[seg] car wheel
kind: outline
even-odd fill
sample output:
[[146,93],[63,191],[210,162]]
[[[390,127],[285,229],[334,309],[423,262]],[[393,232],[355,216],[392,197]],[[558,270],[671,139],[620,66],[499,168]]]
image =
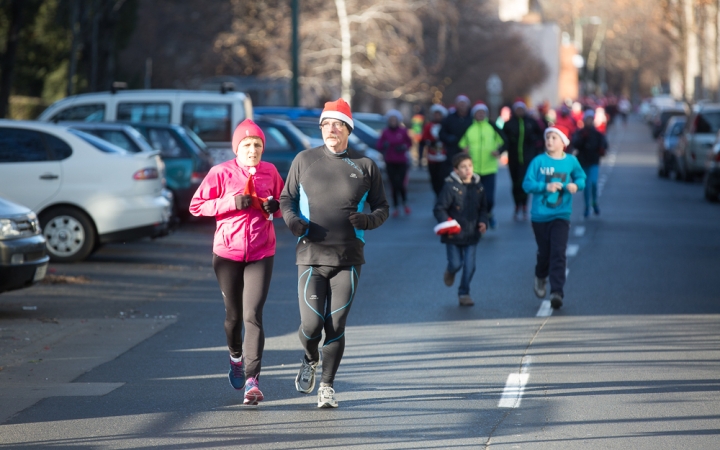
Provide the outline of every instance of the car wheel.
[[47,243],[48,252],[52,261],[61,262],[74,262],[81,261],[88,257],[95,248],[96,236],[94,226],[86,214],[74,208],[68,207],[57,207],[44,212],[41,216],[41,227]]

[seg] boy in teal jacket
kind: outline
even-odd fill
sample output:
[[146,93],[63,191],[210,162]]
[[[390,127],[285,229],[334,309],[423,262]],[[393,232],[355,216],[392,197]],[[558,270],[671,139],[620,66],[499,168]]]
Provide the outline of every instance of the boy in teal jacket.
[[534,287],[534,291],[539,298],[544,298],[546,294],[546,280],[549,276],[551,290],[550,301],[553,309],[559,309],[563,303],[566,266],[566,253],[572,209],[572,195],[585,188],[586,175],[576,157],[565,153],[565,149],[570,143],[567,129],[561,126],[548,127],[544,132],[545,137],[546,153],[537,156],[531,161],[522,185],[525,192],[532,195],[531,220],[538,248]]

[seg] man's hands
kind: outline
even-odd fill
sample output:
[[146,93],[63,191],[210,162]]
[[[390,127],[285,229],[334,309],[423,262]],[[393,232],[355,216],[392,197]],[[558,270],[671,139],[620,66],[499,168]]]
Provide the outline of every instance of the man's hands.
[[478,226],[478,230],[479,230],[481,234],[483,234],[487,231],[487,227],[485,223],[484,222],[480,222]]
[[366,230],[368,227],[368,218],[366,214],[362,213],[355,212],[350,214],[349,219],[354,228],[361,230]]
[[278,201],[274,199],[268,199],[267,201],[262,204],[262,207],[265,212],[272,215],[273,214],[278,211],[280,206],[279,201]]
[[289,227],[291,231],[294,236],[299,237],[305,235],[309,227],[309,223],[302,219],[297,219],[291,223]]
[[252,201],[252,197],[249,195],[236,195],[235,197],[234,195],[235,205],[237,210],[242,210],[247,208],[251,206]]

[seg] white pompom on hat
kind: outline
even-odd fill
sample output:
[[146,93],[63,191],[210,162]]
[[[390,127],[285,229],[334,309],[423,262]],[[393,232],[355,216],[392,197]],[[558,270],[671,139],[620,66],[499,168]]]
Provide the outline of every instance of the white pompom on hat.
[[326,102],[320,117],[320,123],[322,124],[323,120],[328,119],[337,119],[347,124],[352,130],[354,127],[350,105],[344,100],[341,98],[331,102]]

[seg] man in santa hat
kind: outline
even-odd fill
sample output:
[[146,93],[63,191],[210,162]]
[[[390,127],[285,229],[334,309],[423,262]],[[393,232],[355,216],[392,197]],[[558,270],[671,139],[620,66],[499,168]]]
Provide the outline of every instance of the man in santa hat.
[[[333,384],[345,347],[345,324],[355,296],[364,259],[365,231],[379,227],[388,218],[389,208],[385,195],[381,173],[373,161],[348,148],[348,138],[353,129],[352,113],[347,102],[340,99],[326,103],[319,120],[325,145],[300,152],[295,158],[289,171],[287,182],[280,198],[280,205],[286,224],[298,239],[296,254],[299,278],[298,288],[301,321],[299,336],[305,352],[295,385],[298,392],[310,394],[315,388],[315,371],[320,360],[319,347],[324,331],[322,372],[318,394],[318,408],[334,408],[338,406]],[[370,213],[363,212],[366,202],[370,208]]]

